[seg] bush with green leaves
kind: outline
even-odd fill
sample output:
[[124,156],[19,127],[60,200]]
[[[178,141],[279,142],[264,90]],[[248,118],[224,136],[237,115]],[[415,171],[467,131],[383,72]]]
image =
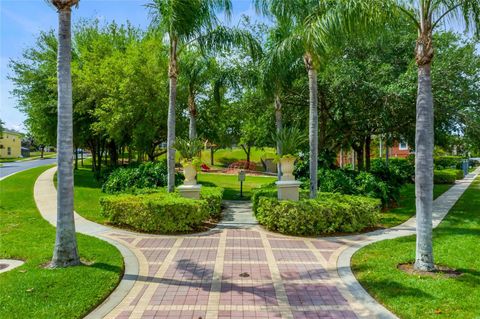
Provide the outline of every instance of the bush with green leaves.
[[110,195],[100,198],[102,216],[107,217],[109,223],[122,227],[126,227],[145,232],[166,234],[168,233],[189,232],[197,230],[203,223],[212,218],[218,218],[221,213],[221,200],[224,190],[220,188],[202,187],[199,200],[190,199],[181,197],[179,193],[167,193],[164,188],[155,190],[151,189],[138,190],[131,194]]
[[381,159],[373,159],[371,162],[371,168],[370,172],[389,184],[398,185],[403,185],[414,181],[415,172],[415,168],[414,161],[407,159],[402,159],[389,159],[388,166],[385,160]]
[[[159,187],[163,187],[167,185],[167,165],[165,161],[155,163],[151,162],[141,164],[136,167],[121,167],[114,170],[106,179],[102,187],[102,191],[109,194],[119,193],[128,191],[132,189],[154,188]],[[181,173],[176,173],[175,178],[175,184],[178,185],[182,183],[184,177]]]
[[460,156],[435,156],[434,159],[434,165],[435,169],[439,170],[448,169],[461,169],[462,167],[462,163],[464,160],[464,158]]
[[276,198],[268,196],[258,196],[255,212],[258,222],[269,230],[291,235],[310,236],[325,234],[336,232],[354,232],[359,231],[367,227],[375,226],[378,220],[381,205],[379,200],[366,197],[345,195],[328,193],[320,193],[317,199],[309,199],[303,198],[298,201],[280,201]]
[[456,173],[452,170],[434,170],[434,184],[451,184],[455,183],[456,177]]
[[452,169],[444,169],[440,170],[434,170],[434,183],[437,184],[451,184],[455,183],[455,181],[463,178],[464,177],[463,172],[462,170]]
[[381,199],[383,205],[386,206],[390,202],[398,199],[400,185],[391,185],[372,174],[367,172],[359,172],[351,170],[339,169],[319,169],[318,172],[319,192],[324,192],[339,193],[349,195],[358,195]]

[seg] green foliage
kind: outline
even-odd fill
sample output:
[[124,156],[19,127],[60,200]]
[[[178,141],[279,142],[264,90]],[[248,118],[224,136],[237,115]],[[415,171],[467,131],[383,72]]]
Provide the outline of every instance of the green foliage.
[[308,139],[302,131],[296,126],[288,127],[282,129],[274,134],[273,137],[274,141],[275,141],[281,145],[282,156],[288,156],[286,155],[294,156],[301,149],[303,145],[305,145]]
[[322,192],[329,192],[354,195],[361,195],[380,199],[385,206],[391,201],[394,201],[398,199],[399,189],[400,185],[388,184],[387,181],[382,181],[379,177],[367,172],[358,172],[350,170],[336,169],[320,169],[318,172],[319,190]]
[[208,187],[202,186],[200,193],[200,199],[205,200],[208,206],[208,210],[211,217],[216,218],[221,218],[222,207],[221,206],[223,197],[224,189],[219,187]]
[[459,179],[463,178],[463,171],[459,170],[451,169],[445,169],[441,170],[434,170],[434,183],[437,184],[451,184],[455,183],[456,180]]
[[184,139],[180,137],[177,137],[174,144],[174,148],[178,151],[179,151],[180,155],[183,160],[190,161],[197,157],[198,157],[204,146],[202,141],[199,139]]
[[156,190],[146,190],[138,192],[135,194],[125,194],[106,196],[100,199],[102,215],[106,217],[109,223],[120,226],[125,226],[140,231],[156,233],[167,233],[188,232],[197,230],[205,222],[211,218],[218,218],[221,213],[221,201],[223,193],[223,189],[215,188],[202,187],[200,200],[189,199],[181,197],[178,193],[167,193],[164,189]]
[[380,208],[380,200],[357,196],[353,196],[327,193],[320,193],[317,199],[302,199],[299,201],[280,201],[275,198],[259,196],[254,212],[260,224],[271,230],[290,235],[295,235],[310,236],[336,232],[355,232],[376,224]]
[[435,169],[439,170],[448,169],[454,168],[461,169],[463,160],[465,160],[463,157],[459,156],[438,156],[434,157],[434,165]]
[[[167,185],[167,165],[165,160],[161,162],[155,163],[150,162],[142,164],[137,167],[123,167],[115,169],[106,179],[102,187],[103,192],[110,194],[118,193],[133,189],[151,188],[158,187],[162,187]],[[178,185],[182,182],[184,178],[182,174],[178,173],[175,176],[175,184]]]

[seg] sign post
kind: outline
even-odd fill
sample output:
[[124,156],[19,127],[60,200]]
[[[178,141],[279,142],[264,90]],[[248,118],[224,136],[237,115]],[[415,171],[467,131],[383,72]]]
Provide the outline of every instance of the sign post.
[[243,196],[243,183],[245,180],[245,176],[246,178],[245,172],[244,170],[240,170],[238,174],[238,181],[240,181],[240,198],[244,197]]

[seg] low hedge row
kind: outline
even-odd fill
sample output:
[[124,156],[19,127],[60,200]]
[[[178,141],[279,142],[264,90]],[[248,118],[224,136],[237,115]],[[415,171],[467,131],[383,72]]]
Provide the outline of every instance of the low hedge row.
[[434,184],[452,184],[457,180],[461,179],[465,176],[464,175],[462,170],[452,169],[445,169],[441,170],[434,170]]
[[189,199],[181,197],[178,193],[168,193],[163,189],[159,189],[154,192],[149,192],[133,194],[126,194],[105,196],[100,199],[101,209],[102,215],[108,218],[109,223],[119,226],[126,226],[139,231],[157,233],[169,233],[188,232],[198,229],[203,223],[211,218],[216,218],[220,216],[221,212],[221,199],[223,195],[223,189],[219,188],[206,187],[202,187],[200,196],[200,200]]
[[256,217],[260,224],[270,230],[290,235],[310,236],[336,232],[352,232],[359,231],[367,227],[376,225],[378,220],[381,206],[380,200],[366,197],[359,196],[345,195],[333,193],[320,193],[316,199],[307,199],[308,193],[302,190],[300,201],[280,201],[276,198],[277,194],[275,189],[261,189],[256,192],[252,198]]

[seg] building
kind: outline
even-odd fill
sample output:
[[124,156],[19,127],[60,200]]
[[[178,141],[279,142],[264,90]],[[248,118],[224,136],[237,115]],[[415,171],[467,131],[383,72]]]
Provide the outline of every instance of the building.
[[8,130],[4,130],[0,136],[0,158],[16,158],[21,157],[21,144],[22,134],[18,132]]
[[[394,141],[393,146],[388,147],[388,154],[389,158],[407,158],[412,152],[409,146],[406,142],[402,142]],[[344,167],[346,165],[350,165],[355,166],[357,161],[357,156],[352,148],[346,150],[342,149],[338,152],[336,160],[336,165],[340,167]],[[385,159],[386,155],[385,151],[385,147],[380,141],[379,145],[372,145],[371,158],[376,158],[380,157]],[[375,150],[374,147],[378,147],[378,150]]]

